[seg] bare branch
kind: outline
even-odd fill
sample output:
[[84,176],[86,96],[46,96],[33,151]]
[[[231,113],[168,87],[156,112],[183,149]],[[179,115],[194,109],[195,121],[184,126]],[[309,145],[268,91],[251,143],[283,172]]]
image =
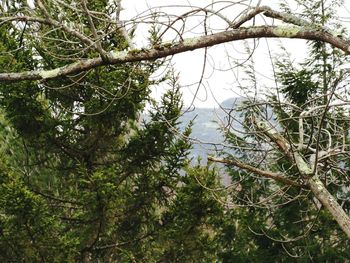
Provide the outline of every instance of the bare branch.
[[253,9],[245,15],[240,18],[237,22],[233,23],[231,23],[231,27],[233,28],[237,28],[244,24],[246,22],[257,16],[257,15],[262,13],[265,16],[271,18],[277,19],[289,24],[293,24],[299,26],[311,26],[313,25],[309,22],[305,20],[292,15],[276,11],[267,6],[260,6],[262,7],[257,7]]
[[221,159],[210,156],[209,155],[208,160],[211,161],[228,165],[234,166],[255,174],[259,176],[271,179],[288,185],[301,187],[305,188],[307,186],[298,183],[285,177],[284,175],[280,173],[276,173],[268,171],[265,171],[247,164],[239,161],[239,160],[233,158],[231,159]]
[[258,121],[256,124],[262,132],[272,140],[286,155],[291,161],[295,162],[298,168],[300,173],[307,181],[307,183],[314,195],[331,214],[341,228],[346,234],[350,239],[350,218],[338,203],[331,193],[327,190],[325,186],[319,178],[317,171],[317,165],[312,167],[306,162],[301,154],[297,151],[293,151],[289,142],[279,133],[266,122]]
[[44,14],[46,18],[46,19],[45,23],[55,27],[60,28],[66,32],[76,37],[86,44],[90,47],[94,47],[96,45],[95,44],[92,40],[76,30],[61,23],[60,22],[53,19],[51,17],[45,7],[41,1],[42,0],[38,0],[38,6],[42,11]]
[[[200,37],[184,39],[184,41],[172,43],[164,43],[156,47],[138,50],[135,49],[128,52],[124,51],[109,52],[108,65],[120,64],[132,62],[152,60],[169,56],[185,52],[229,42],[240,40],[255,38],[293,38],[311,40],[319,40],[330,44],[346,52],[349,52],[350,46],[349,42],[331,34],[320,30],[294,26],[260,26],[256,27],[241,28]],[[77,73],[101,66],[107,65],[100,57],[96,58],[81,60],[75,63],[62,67],[50,70],[42,70],[14,73],[0,73],[0,81],[11,81],[38,80],[55,78]],[[88,38],[86,41],[94,45]]]
[[108,56],[106,51],[102,48],[101,42],[97,33],[97,31],[94,23],[90,14],[90,12],[87,7],[86,4],[85,0],[81,0],[81,4],[85,14],[87,17],[89,25],[93,35],[95,41],[95,45],[96,49],[102,57],[103,61],[107,61],[108,60]]

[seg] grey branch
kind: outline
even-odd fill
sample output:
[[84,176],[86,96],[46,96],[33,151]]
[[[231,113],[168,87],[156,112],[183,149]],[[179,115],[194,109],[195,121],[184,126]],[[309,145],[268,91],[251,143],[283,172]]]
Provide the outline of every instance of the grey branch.
[[280,173],[276,173],[268,171],[265,171],[255,167],[242,162],[238,160],[233,158],[231,159],[221,159],[210,156],[209,155],[208,160],[211,161],[221,163],[228,165],[234,166],[247,171],[255,174],[262,177],[269,178],[287,185],[296,186],[305,188],[306,186],[289,179],[287,177]]
[[318,30],[313,28],[300,27],[296,26],[259,26],[255,27],[251,27],[235,29],[195,38],[189,38],[179,42],[169,43],[165,43],[156,47],[141,49],[135,49],[128,51],[117,51],[108,53],[108,62],[103,61],[101,57],[86,59],[61,67],[49,70],[39,70],[15,73],[0,73],[0,81],[8,81],[39,80],[56,78],[89,70],[95,68],[107,65],[121,64],[129,62],[135,62],[152,60],[202,48],[209,47],[220,44],[230,42],[247,39],[258,38],[293,38],[309,40],[319,40],[330,44],[348,53],[350,49],[350,42],[322,30]]

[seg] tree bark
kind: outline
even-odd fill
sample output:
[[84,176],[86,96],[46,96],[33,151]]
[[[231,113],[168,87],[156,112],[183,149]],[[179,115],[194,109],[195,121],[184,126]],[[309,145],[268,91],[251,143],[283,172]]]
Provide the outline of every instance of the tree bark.
[[332,195],[326,188],[322,182],[317,176],[313,176],[309,181],[308,184],[311,190],[315,196],[330,213],[332,216],[337,222],[340,227],[348,237],[350,240],[350,219],[343,209]]
[[258,120],[254,120],[255,125],[273,142],[276,144],[280,151],[284,153],[288,159],[295,163],[299,171],[303,178],[309,178],[307,183],[315,197],[319,200],[336,221],[340,227],[348,237],[350,240],[350,217],[343,209],[332,195],[326,188],[318,176],[317,169],[317,165],[310,165],[306,162],[301,153],[297,150],[293,150],[292,144],[285,138],[273,127],[269,123],[265,121]]
[[203,36],[194,38],[185,39],[181,41],[172,43],[165,43],[151,48],[135,49],[128,51],[117,51],[109,52],[107,61],[99,57],[79,60],[71,64],[53,69],[49,70],[38,70],[14,73],[10,72],[4,73],[0,73],[0,81],[17,82],[27,80],[35,80],[52,79],[82,72],[95,68],[108,65],[123,64],[130,62],[137,62],[158,59],[185,52],[213,46],[224,43],[241,40],[256,38],[292,38],[310,40],[316,40],[328,43],[335,47],[340,49],[347,53],[350,51],[350,42],[343,39],[326,31],[317,29],[297,26],[292,26],[261,26],[241,28]]

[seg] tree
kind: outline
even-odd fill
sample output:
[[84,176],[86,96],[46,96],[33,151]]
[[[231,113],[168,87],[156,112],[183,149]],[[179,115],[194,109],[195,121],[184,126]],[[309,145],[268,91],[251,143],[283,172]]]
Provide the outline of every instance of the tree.
[[[64,183],[46,182],[49,186],[56,183],[63,192],[68,192],[73,199],[77,197],[72,183],[87,175],[93,182],[82,181],[83,189],[89,189],[84,196],[87,202],[93,204],[83,210],[84,220],[98,222],[102,230],[104,220],[94,221],[97,212],[105,211],[105,206],[96,201],[105,199],[87,193],[97,185],[110,183],[104,174],[106,170],[94,169],[99,164],[108,165],[119,174],[127,174],[126,178],[139,178],[139,183],[146,182],[140,174],[148,174],[135,168],[140,161],[148,168],[160,167],[150,160],[164,160],[170,153],[157,146],[149,157],[144,150],[137,151],[149,137],[148,145],[154,145],[160,139],[154,136],[165,136],[161,146],[170,145],[173,138],[168,136],[169,127],[160,124],[160,115],[154,114],[154,123],[141,132],[135,123],[149,93],[150,76],[159,65],[157,59],[196,49],[205,48],[223,43],[254,38],[295,38],[320,41],[343,51],[344,56],[349,52],[350,46],[345,33],[334,33],[325,24],[314,19],[273,10],[265,6],[250,7],[235,19],[226,17],[221,13],[209,8],[194,8],[179,18],[172,19],[162,28],[160,22],[152,28],[150,46],[135,48],[125,27],[128,21],[120,21],[119,14],[121,9],[120,2],[92,1],[88,3],[83,0],[78,4],[69,4],[62,0],[46,1],[37,0],[32,7],[26,2],[7,1],[1,4],[1,31],[5,36],[1,49],[2,61],[9,71],[0,73],[3,94],[2,102],[6,110],[6,115],[20,135],[24,137],[32,153],[30,157],[46,165],[48,169],[40,175],[51,174],[50,166],[60,166],[62,172],[51,178],[60,178],[67,174],[75,179]],[[281,172],[275,166],[271,172],[268,161],[262,169],[245,160],[231,159],[229,163],[258,176],[272,178],[280,183],[310,190],[348,237],[350,237],[350,220],[347,212],[330,192],[320,178],[325,161],[333,155],[334,147],[329,144],[325,154],[318,144],[324,137],[322,131],[326,110],[336,107],[331,104],[332,95],[325,104],[315,106],[300,114],[298,120],[299,127],[297,140],[286,130],[280,130],[272,125],[256,110],[247,115],[246,124],[254,133],[255,139],[264,138],[258,149],[266,152],[265,146],[272,152],[269,161],[284,155],[297,178]],[[200,12],[204,14],[204,29],[201,35],[194,38],[187,38],[173,25],[180,19],[185,19]],[[95,242],[99,241],[95,225],[82,230],[86,239],[80,240],[82,257],[87,260]],[[304,143],[306,134],[310,128],[305,118],[322,109],[324,113],[318,114],[319,130],[309,138],[317,138],[315,152],[311,153],[312,149]],[[211,34],[205,21],[214,14],[227,24],[227,30]],[[174,41],[164,42],[162,36],[173,29],[176,33]],[[255,26],[255,19],[258,15],[268,19],[270,24]],[[176,121],[175,115],[179,113],[175,106],[174,112],[167,117],[165,123],[171,120]],[[112,81],[126,83],[122,89],[116,89]],[[35,152],[35,145],[45,145],[45,152]],[[151,12],[149,16],[144,16],[142,23],[158,15]],[[128,194],[141,186],[122,189]],[[129,229],[138,229],[138,236],[143,233],[137,224]],[[41,185],[45,176],[41,176],[34,185]],[[121,158],[127,151],[135,157]],[[116,163],[123,163],[123,167],[114,167]],[[228,162],[226,160],[211,158],[215,161]],[[278,20],[281,25],[269,25]],[[292,104],[291,109],[301,109]],[[163,116],[167,111],[159,109]],[[36,138],[36,131],[40,131],[40,136]],[[116,154],[110,148],[119,149]],[[129,176],[130,171],[138,176]],[[346,149],[338,154],[346,154]],[[59,161],[55,158],[61,153]],[[134,129],[137,135],[131,134]],[[286,107],[286,113],[291,114]],[[140,217],[135,221],[140,223]]]
[[[270,87],[270,94],[266,99],[250,97],[234,108],[225,109],[230,115],[230,122],[225,124],[226,139],[232,147],[227,149],[224,159],[209,158],[226,164],[232,177],[232,183],[240,186],[238,191],[233,191],[234,206],[232,213],[236,215],[236,231],[241,231],[247,243],[252,244],[251,253],[267,253],[270,261],[283,261],[291,255],[296,262],[314,262],[343,261],[349,258],[347,237],[334,223],[333,218],[324,206],[321,200],[310,194],[302,164],[306,164],[326,187],[345,212],[349,213],[348,199],[349,193],[349,185],[347,173],[347,142],[349,138],[347,120],[349,116],[346,107],[348,99],[344,89],[348,84],[348,72],[341,69],[341,65],[348,63],[348,59],[332,47],[318,41],[309,43],[309,58],[299,64],[293,63],[287,51],[276,62],[277,83],[275,88]],[[299,1],[307,7],[306,11],[314,11],[314,19],[330,23],[334,18],[330,6],[338,4],[332,1]],[[258,86],[263,84],[257,83],[253,65],[244,65],[251,78],[249,85]],[[238,256],[236,251],[228,250],[233,258]],[[290,147],[298,154],[290,157]],[[249,231],[244,231],[248,221]],[[254,220],[250,219],[254,214]]]
[[[197,178],[201,178],[213,172],[188,167],[187,153],[191,146],[187,138],[190,132],[190,126],[180,132],[177,127],[182,105],[177,76],[171,70],[159,79],[151,79],[151,75],[162,65],[162,61],[145,61],[145,62],[103,67],[60,79],[14,83],[1,82],[1,127],[0,224],[1,262],[133,262],[137,261],[154,262],[172,257],[189,260],[199,257],[206,261],[213,257],[209,235],[211,217],[222,212],[220,204],[195,183]],[[64,65],[68,61],[96,56],[98,50],[105,47],[123,50],[129,45],[122,32],[114,31],[92,49],[84,47],[75,39],[67,38],[65,31],[53,30],[48,25],[6,24],[1,25],[0,36],[1,67],[11,70],[33,70]],[[78,17],[91,33],[104,29],[106,21],[93,18],[95,14],[99,14],[109,5],[103,1],[92,1],[94,13],[85,12],[85,17]],[[150,95],[150,86],[160,82],[168,82],[169,88],[160,102],[154,101]],[[9,13],[26,11],[25,2],[2,2],[2,11]],[[184,234],[178,233],[174,241],[168,236],[176,233],[180,223],[188,232],[195,230],[190,239]],[[39,0],[41,14],[51,16],[46,11],[57,7],[55,2],[45,6]],[[63,13],[75,18],[75,10],[68,6]],[[158,34],[155,26],[150,33],[150,42],[157,38]],[[218,182],[216,177],[210,175],[206,180],[212,185]],[[152,105],[147,118],[142,116],[147,104]],[[203,245],[199,250],[194,245],[199,243]],[[86,11],[86,4],[82,1],[82,8]],[[41,32],[35,30],[38,25]]]

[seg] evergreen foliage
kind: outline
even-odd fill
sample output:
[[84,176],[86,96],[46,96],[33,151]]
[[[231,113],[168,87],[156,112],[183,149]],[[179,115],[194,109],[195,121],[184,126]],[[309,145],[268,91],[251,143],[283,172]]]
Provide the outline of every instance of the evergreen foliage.
[[[309,55],[306,61],[297,65],[290,60],[287,51],[277,62],[278,95],[271,93],[267,101],[249,98],[241,104],[240,109],[231,112],[231,119],[243,119],[241,128],[247,133],[243,136],[237,130],[226,130],[226,141],[241,149],[234,151],[226,151],[227,160],[233,157],[264,170],[282,173],[289,178],[299,182],[303,180],[295,164],[287,159],[284,154],[274,150],[252,123],[253,115],[268,121],[289,140],[297,145],[299,141],[299,121],[303,112],[321,107],[303,120],[305,147],[301,151],[306,160],[312,157],[315,148],[318,152],[340,145],[346,145],[349,139],[348,124],[343,121],[349,118],[348,111],[341,107],[330,107],[324,112],[326,105],[335,104],[339,98],[335,93],[347,98],[348,94],[343,94],[341,89],[348,84],[348,75],[340,69],[342,65],[348,63],[348,59],[336,50],[323,43],[309,41]],[[330,215],[307,190],[293,186],[284,186],[279,183],[227,166],[228,171],[232,176],[233,182],[239,185],[239,189],[231,193],[236,205],[230,212],[232,218],[224,223],[232,232],[239,232],[239,240],[233,236],[224,237],[220,241],[227,240],[221,245],[226,247],[225,253],[222,254],[223,262],[343,262],[350,257],[348,249],[349,241]],[[349,184],[344,173],[349,165],[347,160],[336,155],[321,161],[323,168],[319,168],[319,174],[328,189],[348,213]],[[334,26],[334,8],[339,4],[335,1],[296,1],[305,8],[305,17],[323,26]],[[249,64],[246,68],[252,83],[256,83],[253,67]],[[266,113],[273,110],[273,116]],[[237,117],[240,112],[243,117]],[[243,86],[243,90],[249,89]],[[228,126],[234,126],[229,122]]]
[[[0,262],[264,262],[343,262],[350,257],[349,241],[331,216],[305,187],[289,185],[257,176],[244,170],[227,166],[225,170],[232,180],[230,187],[221,186],[220,179],[223,169],[207,165],[195,164],[188,156],[192,146],[190,138],[192,122],[181,132],[179,118],[183,112],[178,76],[170,70],[163,78],[154,79],[155,72],[164,66],[164,61],[158,60],[109,65],[104,59],[104,66],[84,72],[58,78],[39,81],[0,82]],[[242,86],[242,90],[248,94],[249,99],[230,111],[229,122],[238,121],[242,125],[237,129],[230,123],[224,128],[225,142],[232,147],[219,154],[227,159],[233,159],[263,170],[280,173],[297,184],[305,181],[296,165],[280,151],[276,150],[256,124],[257,118],[268,120],[296,149],[300,135],[300,118],[303,118],[304,143],[297,149],[305,159],[311,160],[315,152],[349,145],[349,111],[343,107],[328,107],[338,99],[334,94],[349,84],[346,72],[337,69],[347,61],[339,52],[323,43],[314,41],[309,43],[309,59],[297,65],[286,58],[277,61],[277,95],[272,95],[265,100],[252,98],[259,85],[253,63],[244,65],[245,80],[249,87]],[[98,49],[99,44],[105,52],[126,52],[130,44],[121,30],[105,33],[109,26],[102,14],[113,16],[117,11],[112,1],[94,0],[89,2],[92,16],[83,15],[68,4],[60,6],[55,2],[45,1],[45,8],[35,9],[38,15],[45,17],[47,12],[59,22],[62,15],[67,17],[65,21],[79,21],[81,32],[95,40],[91,43],[74,34],[68,36],[64,30],[54,30],[46,23],[17,22],[0,24],[0,67],[15,72],[57,68],[78,60],[100,57],[108,60]],[[349,202],[348,158],[335,154],[326,158],[319,157],[320,178],[348,214],[350,209]],[[316,27],[337,26],[333,21],[333,7],[340,3],[332,0],[296,0],[304,9],[304,14]],[[2,7],[8,14],[26,12],[26,1],[5,1]],[[166,48],[155,22],[150,28],[149,45],[159,49]],[[159,102],[151,98],[151,87],[166,82],[169,87]],[[303,117],[302,113],[315,110],[315,115]],[[341,94],[348,100],[350,94]]]
[[[0,83],[1,125],[0,223],[0,262],[157,262],[161,261],[192,262],[201,259],[203,263],[214,260],[212,220],[222,213],[222,206],[197,181],[212,185],[219,184],[216,172],[198,167],[190,168],[187,155],[191,146],[188,140],[191,130],[190,126],[181,132],[178,128],[182,105],[177,78],[171,74],[160,80],[152,80],[151,75],[161,66],[162,62],[153,61],[98,68],[83,74],[42,82]],[[79,54],[79,59],[93,57],[95,51],[80,48],[78,43],[71,39],[56,46],[57,40],[67,38],[61,31],[46,30],[47,43],[37,43],[35,39],[21,39],[22,31],[32,29],[20,24],[10,28],[4,25],[0,26],[0,49],[1,57],[0,66],[11,70],[38,69],[62,65]],[[114,36],[102,41],[106,49],[126,50],[127,44],[120,33],[116,32]],[[167,82],[171,88],[164,94],[161,102],[154,102],[150,95],[150,86],[160,82]],[[103,11],[108,5],[107,1],[95,0],[93,9]],[[158,39],[156,27],[152,27],[150,42]],[[146,119],[142,118],[147,104],[152,106]],[[64,14],[75,17],[71,9],[62,7]],[[11,4],[7,8],[20,9],[21,5]],[[31,51],[21,49],[21,45],[31,46]],[[19,50],[14,54],[8,54],[5,50]],[[97,30],[103,21],[95,20]],[[49,5],[52,14],[58,7]]]

